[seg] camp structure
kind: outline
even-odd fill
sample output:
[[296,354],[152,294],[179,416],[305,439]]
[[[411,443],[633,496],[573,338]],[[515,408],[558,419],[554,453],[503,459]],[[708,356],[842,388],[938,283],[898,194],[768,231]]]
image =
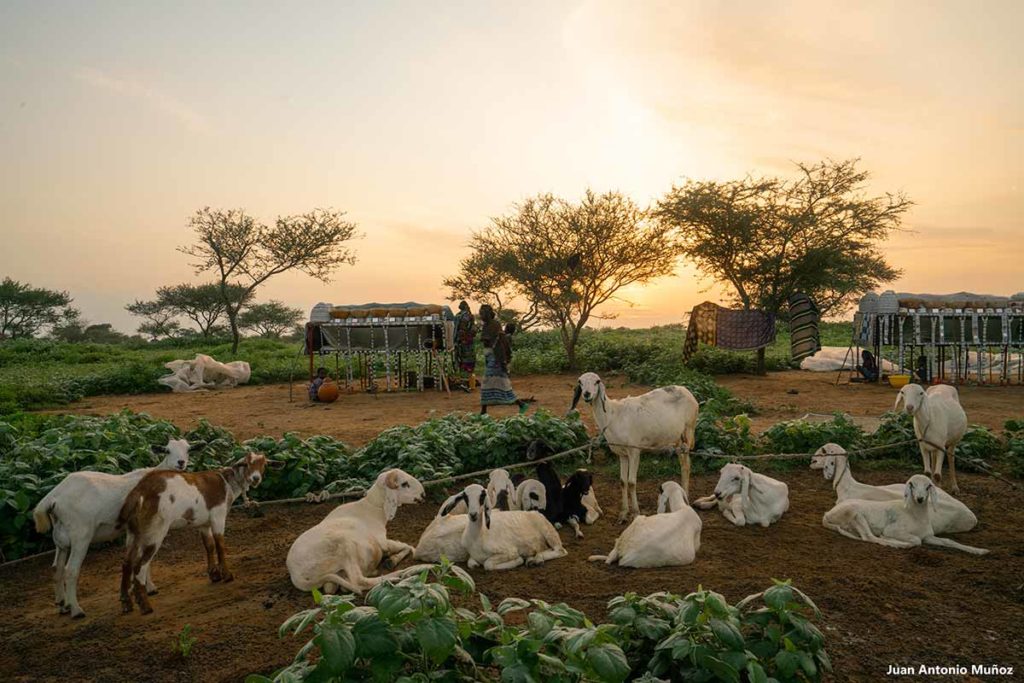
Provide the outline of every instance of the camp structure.
[[854,358],[860,358],[861,349],[871,350],[878,359],[891,361],[901,374],[912,375],[913,381],[958,384],[1024,384],[1024,292],[1009,297],[973,294],[964,292],[943,295],[896,293],[890,290],[879,295],[873,292],[864,294],[854,316],[851,349]]
[[309,322],[305,326],[305,352],[309,357],[309,369],[311,379],[315,370],[317,356],[334,356],[335,379],[352,392],[357,385],[363,391],[378,391],[378,380],[383,380],[385,391],[437,389],[447,389],[449,376],[454,373],[454,316],[448,306],[408,302],[392,304],[371,303],[356,305],[336,306],[329,303],[319,303],[312,309]]

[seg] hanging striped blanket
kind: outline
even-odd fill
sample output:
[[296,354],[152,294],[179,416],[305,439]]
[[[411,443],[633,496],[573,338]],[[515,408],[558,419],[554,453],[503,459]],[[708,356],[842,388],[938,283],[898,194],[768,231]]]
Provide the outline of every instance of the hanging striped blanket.
[[791,353],[793,361],[799,361],[814,354],[821,349],[819,333],[819,324],[820,314],[816,304],[804,293],[794,293],[789,298],[789,318],[791,337]]
[[775,338],[775,316],[759,310],[742,310],[725,308],[711,302],[705,302],[695,307],[691,313],[683,350],[683,361],[687,361],[695,353],[699,343],[737,351],[755,350],[771,344]]

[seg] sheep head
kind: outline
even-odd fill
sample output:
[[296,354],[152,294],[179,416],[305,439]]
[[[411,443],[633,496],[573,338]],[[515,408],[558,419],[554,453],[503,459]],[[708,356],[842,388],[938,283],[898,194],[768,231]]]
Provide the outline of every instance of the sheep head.
[[491,521],[491,506],[487,496],[486,490],[481,486],[477,484],[469,484],[458,497],[465,502],[467,506],[467,513],[471,523],[477,523],[482,517],[486,527],[490,529]]
[[603,384],[601,378],[595,373],[589,372],[582,375],[578,378],[570,411],[575,409],[580,397],[588,404],[592,402],[604,393]]
[[899,410],[901,401],[903,403],[905,412],[910,415],[915,415],[920,408],[924,401],[925,391],[921,385],[915,384],[908,384],[901,388],[897,396],[894,406],[894,410]]
[[924,505],[930,501],[933,507],[937,504],[938,490],[932,481],[928,476],[921,474],[915,474],[907,481],[904,492],[904,496],[905,504],[908,508],[912,505]]
[[716,499],[721,500],[725,499],[732,495],[739,493],[743,493],[749,487],[750,470],[741,464],[731,463],[722,467],[719,480],[716,485],[714,494]]
[[675,481],[667,481],[661,485],[661,492],[658,499],[657,513],[660,514],[667,512],[675,512],[689,505],[686,493],[681,484]]
[[[830,460],[828,456],[841,455],[846,454],[846,450],[841,446],[831,442],[825,444],[816,451],[810,462],[810,469],[825,469],[826,463]],[[825,479],[831,479],[831,475],[825,474]]]
[[159,469],[167,469],[183,471],[187,468],[189,461],[189,453],[190,445],[185,439],[170,439],[166,446],[154,446],[152,449],[154,453],[162,454],[163,458],[161,462],[158,466]]
[[265,455],[261,453],[249,452],[232,465],[232,470],[237,481],[241,483],[243,490],[258,486],[261,482],[267,465],[267,459]]

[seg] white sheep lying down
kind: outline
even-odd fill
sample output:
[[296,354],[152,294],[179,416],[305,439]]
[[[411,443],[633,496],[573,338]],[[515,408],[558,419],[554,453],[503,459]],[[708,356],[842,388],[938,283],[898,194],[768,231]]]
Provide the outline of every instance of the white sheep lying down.
[[469,556],[468,566],[472,568],[482,566],[488,570],[510,569],[525,564],[532,566],[542,564],[546,561],[562,557],[567,554],[554,527],[541,513],[534,511],[491,511],[486,490],[480,485],[470,484],[441,510],[441,516],[448,516],[456,505],[461,502],[467,505],[467,522],[461,538],[462,544]]
[[[895,484],[880,486],[874,486],[858,482],[854,477],[850,468],[845,449],[837,444],[829,443],[819,448],[810,465],[811,469],[821,469],[826,480],[832,481],[837,497],[837,503],[852,499],[883,501],[900,500],[904,497],[906,484]],[[965,504],[940,488],[936,486],[936,500],[931,513],[931,520],[935,534],[959,533],[969,531],[977,525],[977,517]]]
[[[458,493],[447,499],[440,507],[437,514],[422,534],[413,553],[414,559],[427,562],[439,562],[443,556],[452,562],[465,562],[469,556],[462,543],[462,536],[468,521],[466,507]],[[441,513],[450,506],[449,512],[445,515]]]
[[367,577],[386,560],[393,567],[414,551],[410,545],[386,538],[386,525],[395,515],[399,505],[422,501],[424,497],[423,485],[416,479],[398,468],[382,472],[362,499],[338,506],[321,522],[298,537],[289,550],[286,562],[293,585],[304,591],[322,587],[325,593],[334,593],[339,586],[350,592],[360,593],[387,578],[392,578],[423,568],[416,566],[384,576]]
[[717,506],[727,520],[738,526],[757,524],[766,527],[779,520],[789,507],[788,487],[785,483],[755,472],[740,464],[730,463],[722,467],[714,494],[695,501],[694,506],[700,509],[710,509]]
[[672,480],[662,484],[658,502],[658,514],[649,516],[637,516],[619,536],[610,555],[594,555],[589,557],[589,561],[601,561],[626,567],[645,568],[686,565],[693,562],[699,549],[702,523],[698,515],[689,504],[684,490],[680,484]]
[[987,550],[964,545],[952,540],[936,536],[930,517],[932,507],[937,499],[937,487],[928,476],[919,474],[911,477],[904,487],[904,501],[870,501],[850,499],[838,504],[823,516],[823,526],[855,540],[861,540],[897,548],[908,548],[925,544],[951,548],[974,554],[987,554]]

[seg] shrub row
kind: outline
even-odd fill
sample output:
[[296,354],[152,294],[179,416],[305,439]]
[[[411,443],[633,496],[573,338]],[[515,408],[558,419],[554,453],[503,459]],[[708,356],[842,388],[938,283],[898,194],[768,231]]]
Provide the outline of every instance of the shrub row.
[[543,411],[494,421],[490,416],[455,414],[431,420],[414,427],[397,427],[384,432],[357,451],[326,435],[304,438],[288,433],[280,439],[264,436],[239,444],[228,431],[201,421],[197,428],[183,435],[172,423],[127,411],[108,417],[23,415],[0,423],[0,551],[7,560],[47,547],[48,541],[32,532],[32,510],[39,501],[70,472],[85,470],[119,473],[153,465],[160,458],[151,452],[152,446],[165,444],[169,438],[183,436],[192,444],[190,470],[214,469],[232,462],[250,448],[262,452],[281,466],[268,470],[263,484],[252,492],[257,501],[303,496],[310,491],[366,488],[383,469],[398,467],[425,481],[521,461],[531,439],[542,439],[559,451],[586,443],[587,433],[580,419],[562,419]]
[[451,590],[466,597],[476,591],[471,577],[458,567],[446,564],[394,584],[383,582],[367,593],[365,606],[357,603],[353,596],[324,596],[314,592],[315,607],[292,616],[280,628],[280,636],[310,634],[291,665],[269,676],[250,675],[246,683],[279,683],[302,681],[533,681],[621,683],[626,680],[652,682],[715,681],[763,683],[818,680],[833,669],[824,646],[824,635],[811,621],[821,614],[808,596],[784,581],[731,606],[722,595],[702,588],[685,596],[662,592],[643,597],[629,592],[608,602],[609,622],[594,624],[581,612],[567,605],[508,597],[495,606],[481,593],[479,610],[453,606]]
[[[162,364],[177,358],[191,358],[198,352],[223,360],[231,358],[229,343],[169,345],[69,343],[34,339],[0,342],[0,416],[18,411],[64,404],[89,396],[111,394],[135,394],[167,390],[156,382],[166,372]],[[751,372],[754,363],[752,353],[736,353],[702,346],[686,366],[680,360],[685,332],[683,326],[671,325],[641,330],[629,329],[584,330],[577,351],[577,366],[583,370],[626,375],[630,381],[660,386],[671,382],[690,386],[700,401],[715,399],[733,413],[749,410],[749,406],[728,403],[729,396],[706,375]],[[305,364],[297,356],[297,343],[255,339],[243,341],[237,357],[249,361],[252,371],[251,384],[286,382],[293,373],[301,378]],[[570,371],[558,333],[551,331],[537,331],[514,336],[513,374],[550,374]],[[788,337],[784,331],[767,352],[767,369],[780,370],[790,367]],[[848,343],[849,324],[827,323],[822,328],[825,343]]]

